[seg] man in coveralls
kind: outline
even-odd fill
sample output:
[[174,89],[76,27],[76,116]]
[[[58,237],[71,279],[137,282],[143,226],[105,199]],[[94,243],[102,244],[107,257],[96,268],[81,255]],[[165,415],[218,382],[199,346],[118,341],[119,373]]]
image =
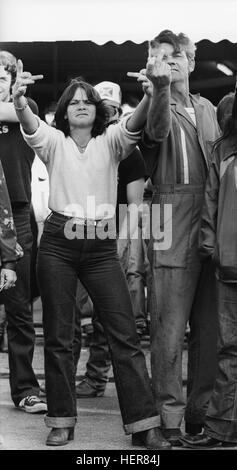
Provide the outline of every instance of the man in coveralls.
[[151,362],[152,378],[157,407],[161,415],[161,424],[166,437],[174,445],[179,445],[180,428],[185,408],[182,379],[182,351],[186,325],[189,320],[190,330],[188,362],[187,404],[185,414],[186,432],[195,435],[202,431],[207,404],[212,390],[216,369],[216,316],[214,271],[209,261],[201,262],[198,252],[198,235],[201,210],[206,179],[211,157],[212,142],[218,137],[219,132],[214,106],[205,98],[189,93],[189,75],[195,68],[195,45],[182,33],[177,35],[166,29],[149,43],[149,57],[160,57],[161,71],[164,61],[168,64],[169,72],[160,76],[159,103],[153,116],[153,124],[144,136],[141,148],[145,161],[150,171],[152,183],[155,187],[152,204],[153,209],[159,205],[161,214],[160,231],[165,233],[164,216],[167,203],[172,206],[172,242],[168,249],[159,249],[159,231],[150,238],[149,257],[152,268],[153,280],[152,295],[153,305],[151,319]]

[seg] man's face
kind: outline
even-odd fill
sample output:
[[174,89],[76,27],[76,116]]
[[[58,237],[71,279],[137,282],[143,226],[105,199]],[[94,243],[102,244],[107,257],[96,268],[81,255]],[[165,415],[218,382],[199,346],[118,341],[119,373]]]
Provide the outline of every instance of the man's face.
[[0,65],[0,102],[8,102],[10,98],[11,76],[11,74],[10,73],[6,71],[4,66]]
[[189,66],[189,62],[185,52],[183,51],[176,51],[172,45],[168,43],[163,43],[153,47],[149,47],[149,57],[156,57],[161,50],[161,48],[164,52],[163,60],[169,64],[171,68],[171,83],[180,82],[186,82],[188,78],[191,71]]

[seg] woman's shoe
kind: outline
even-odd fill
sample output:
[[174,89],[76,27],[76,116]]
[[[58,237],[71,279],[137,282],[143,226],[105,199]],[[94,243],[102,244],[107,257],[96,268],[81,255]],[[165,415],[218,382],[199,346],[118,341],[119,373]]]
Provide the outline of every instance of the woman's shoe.
[[46,445],[53,446],[62,446],[67,444],[74,439],[74,427],[70,428],[53,428],[50,432],[46,441]]

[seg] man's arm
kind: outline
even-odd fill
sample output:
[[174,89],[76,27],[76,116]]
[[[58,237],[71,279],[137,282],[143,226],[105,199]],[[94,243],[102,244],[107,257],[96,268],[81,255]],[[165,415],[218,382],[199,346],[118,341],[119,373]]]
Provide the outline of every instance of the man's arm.
[[17,65],[17,74],[16,81],[13,87],[13,98],[15,109],[18,119],[22,126],[26,134],[30,135],[35,133],[38,127],[38,121],[28,104],[28,102],[24,95],[25,95],[28,84],[34,84],[36,80],[43,78],[43,76],[41,75],[32,76],[30,72],[23,72],[23,64],[21,60],[18,60]]
[[141,130],[146,125],[146,129],[149,139],[157,143],[167,137],[170,129],[171,120],[170,101],[170,92],[171,70],[169,65],[163,60],[164,52],[162,49],[156,57],[149,58],[147,62],[146,68],[139,73],[128,73],[129,76],[137,77],[137,80],[142,83],[145,94],[142,100],[139,104],[130,118],[127,122],[127,128],[130,132]]
[[[0,121],[3,122],[15,123],[19,121],[18,117],[16,113],[14,104],[11,102],[0,102]],[[30,107],[34,114],[38,114],[38,108],[36,104],[32,99],[28,98],[27,99],[28,103]]]
[[171,124],[171,118],[170,95],[170,85],[164,85],[158,88],[154,86],[153,97],[149,111],[147,117],[147,121],[145,129],[145,133],[150,141],[157,143],[167,138],[170,130]]
[[170,90],[171,74],[170,66],[163,60],[164,53],[162,49],[157,57],[149,59],[147,64],[146,75],[153,85],[153,91],[151,103],[147,117],[147,122],[145,131],[149,139],[154,142],[159,142],[167,138],[170,130],[171,124]]

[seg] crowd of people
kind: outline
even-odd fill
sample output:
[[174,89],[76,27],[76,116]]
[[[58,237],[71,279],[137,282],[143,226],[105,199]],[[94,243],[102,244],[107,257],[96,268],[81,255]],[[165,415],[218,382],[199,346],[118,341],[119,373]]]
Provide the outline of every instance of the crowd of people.
[[[11,397],[15,406],[29,413],[45,413],[45,425],[51,429],[45,443],[50,446],[62,446],[73,440],[77,416],[77,398],[100,396],[104,394],[109,370],[112,366],[125,434],[132,434],[132,444],[150,449],[237,447],[237,413],[235,403],[237,387],[237,332],[235,315],[237,271],[236,218],[237,93],[223,97],[216,109],[208,99],[190,93],[189,77],[195,66],[195,45],[185,34],[164,30],[149,42],[146,68],[128,74],[141,84],[144,96],[132,113],[123,114],[121,89],[117,83],[105,82],[93,86],[79,78],[72,79],[57,103],[51,125],[39,118],[37,104],[27,96],[27,87],[44,78],[24,70],[22,61],[6,51],[0,51],[0,240],[1,256],[0,301],[6,316]],[[40,159],[47,169],[49,190],[48,206],[37,254],[37,283],[42,302],[43,315],[46,402],[40,398],[40,387],[32,367],[35,338],[33,323],[31,282],[32,276],[31,169],[35,158]],[[82,305],[90,301],[93,330],[85,378],[76,385],[76,372],[81,350],[81,323]],[[147,312],[150,316],[151,381],[139,339],[147,328]],[[189,324],[188,353],[187,398],[183,394],[182,359],[184,337]],[[180,431],[184,419],[185,435]]]

